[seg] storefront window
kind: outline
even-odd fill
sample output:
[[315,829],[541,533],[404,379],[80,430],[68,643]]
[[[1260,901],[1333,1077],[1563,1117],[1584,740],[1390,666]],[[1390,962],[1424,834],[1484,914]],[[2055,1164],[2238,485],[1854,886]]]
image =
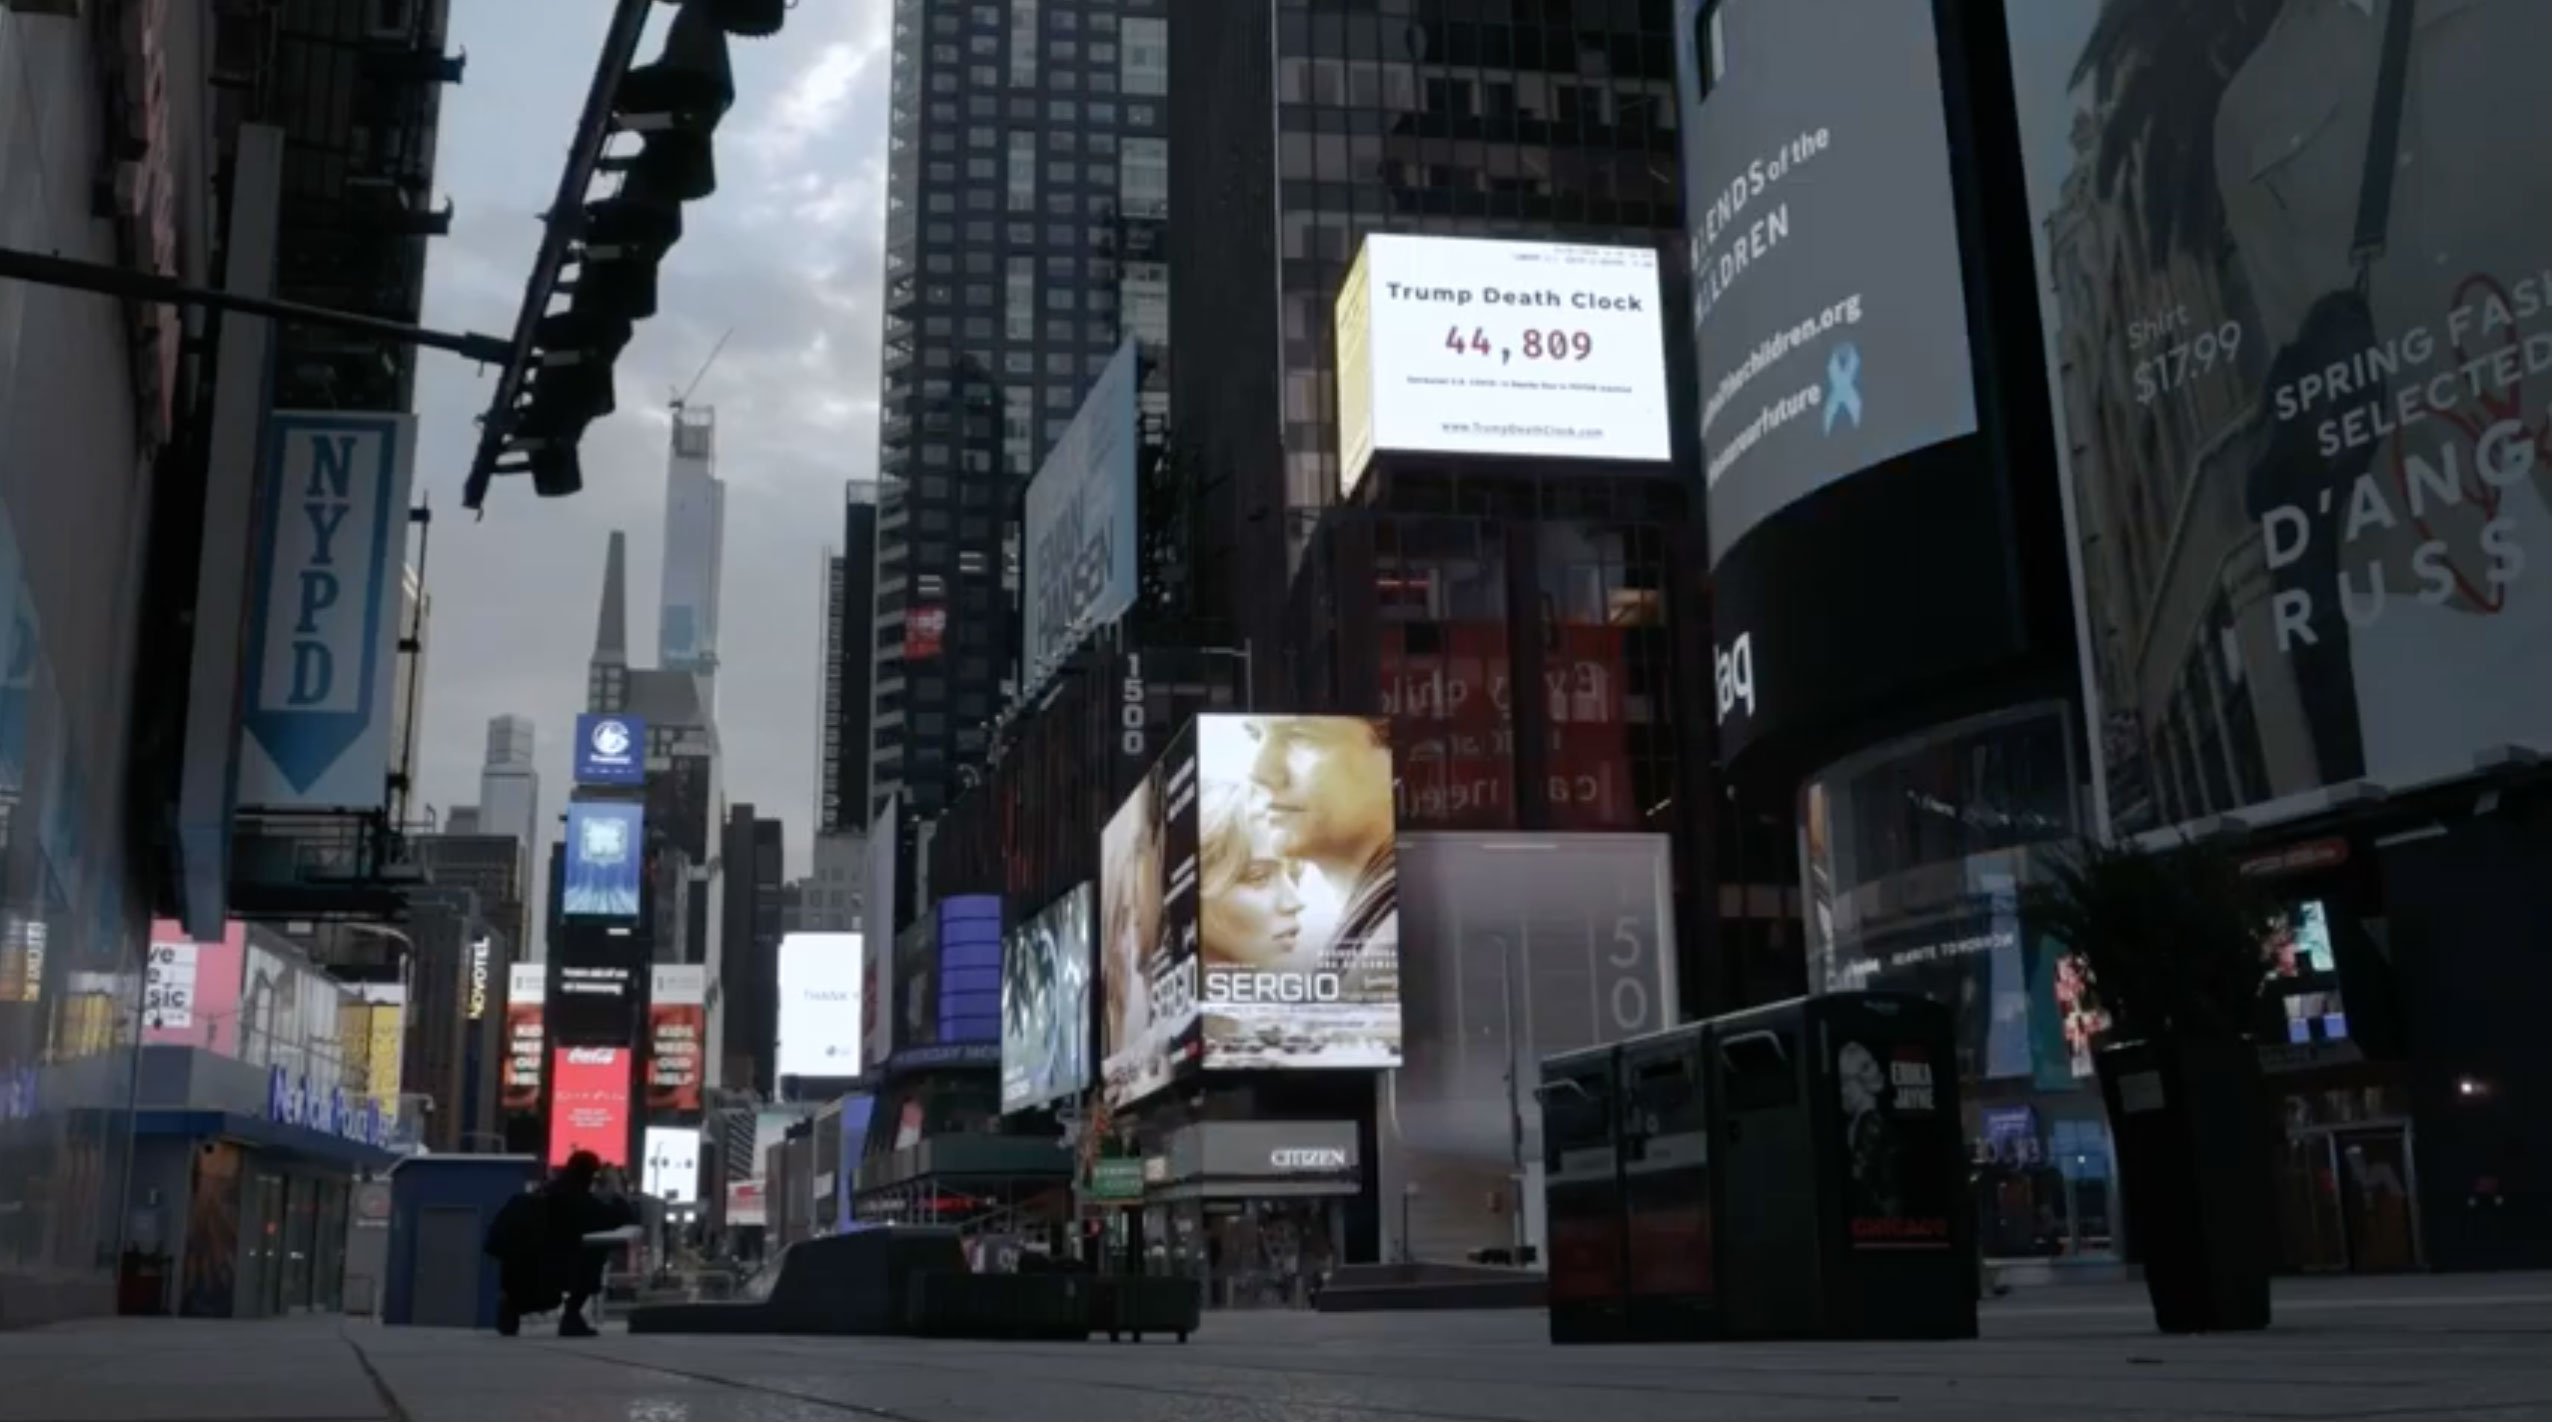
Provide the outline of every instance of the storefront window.
[[2090,1044],[2103,1023],[2062,946],[2028,931],[2020,901],[2044,851],[2074,839],[2079,823],[2072,714],[2062,703],[2044,703],[1971,719],[1853,757],[1810,778],[1801,796],[1810,989],[1821,992],[1864,988],[1918,993],[1951,1005],[1974,1164],[1981,1237],[1989,1257],[2085,1258],[2113,1256],[2113,1172],[2104,1116],[2091,1082]]

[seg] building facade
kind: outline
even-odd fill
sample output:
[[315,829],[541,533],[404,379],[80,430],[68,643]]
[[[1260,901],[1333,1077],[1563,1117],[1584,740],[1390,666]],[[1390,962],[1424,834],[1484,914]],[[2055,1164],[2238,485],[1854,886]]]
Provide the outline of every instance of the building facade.
[[1013,525],[1024,486],[1128,331],[1157,348],[1168,336],[1164,235],[1168,193],[1169,0],[898,0],[896,7],[874,621],[871,811],[899,792],[908,814],[935,816],[956,796],[958,768],[986,751],[990,724],[1014,690],[1011,604],[1018,585]]
[[868,798],[874,665],[871,632],[875,618],[879,489],[874,482],[854,482],[846,486],[843,548],[826,562],[821,702],[819,709],[819,775],[816,830],[865,832],[872,814]]
[[720,834],[726,884],[722,947],[716,975],[723,1006],[722,1073],[717,1083],[727,1090],[756,1092],[767,1101],[775,1090],[778,1007],[776,974],[778,945],[784,931],[784,822],[758,817],[752,804],[730,806]]
[[676,405],[669,440],[657,660],[659,669],[697,674],[713,688],[703,693],[703,703],[713,708],[722,579],[726,487],[715,473],[715,416],[711,408]]

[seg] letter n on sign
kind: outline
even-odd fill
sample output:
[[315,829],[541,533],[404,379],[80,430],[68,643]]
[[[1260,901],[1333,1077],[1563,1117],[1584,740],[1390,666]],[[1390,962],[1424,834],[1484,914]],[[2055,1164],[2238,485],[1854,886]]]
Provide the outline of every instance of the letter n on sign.
[[238,803],[242,808],[380,810],[386,802],[393,678],[402,623],[415,426],[413,416],[398,413],[274,412],[265,428],[243,684]]

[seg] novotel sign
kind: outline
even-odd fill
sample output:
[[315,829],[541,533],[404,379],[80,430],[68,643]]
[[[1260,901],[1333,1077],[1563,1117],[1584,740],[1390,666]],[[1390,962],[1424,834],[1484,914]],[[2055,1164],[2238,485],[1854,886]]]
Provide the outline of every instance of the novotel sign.
[[324,1089],[278,1064],[270,1072],[268,1115],[274,1122],[339,1137],[373,1147],[384,1147],[390,1138],[392,1122],[384,1117],[377,1102],[369,1097],[351,1096],[339,1088]]
[[469,963],[470,972],[467,999],[467,1017],[473,1021],[482,1020],[488,1003],[491,972],[492,942],[490,938],[482,936],[473,940],[470,946]]

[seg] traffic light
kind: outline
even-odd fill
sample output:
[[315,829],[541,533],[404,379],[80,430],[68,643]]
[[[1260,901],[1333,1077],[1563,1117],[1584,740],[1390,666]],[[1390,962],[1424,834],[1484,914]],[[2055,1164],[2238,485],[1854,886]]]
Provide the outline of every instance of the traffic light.
[[569,496],[583,487],[577,447],[590,424],[615,410],[613,370],[638,324],[657,313],[659,266],[683,233],[683,206],[716,192],[713,134],[736,98],[728,47],[731,37],[767,37],[781,30],[789,0],[673,0],[678,6],[658,58],[622,74],[611,94],[609,140],[594,166],[596,178],[617,181],[606,196],[586,200],[548,305],[538,320],[507,444],[522,456],[540,496]]

